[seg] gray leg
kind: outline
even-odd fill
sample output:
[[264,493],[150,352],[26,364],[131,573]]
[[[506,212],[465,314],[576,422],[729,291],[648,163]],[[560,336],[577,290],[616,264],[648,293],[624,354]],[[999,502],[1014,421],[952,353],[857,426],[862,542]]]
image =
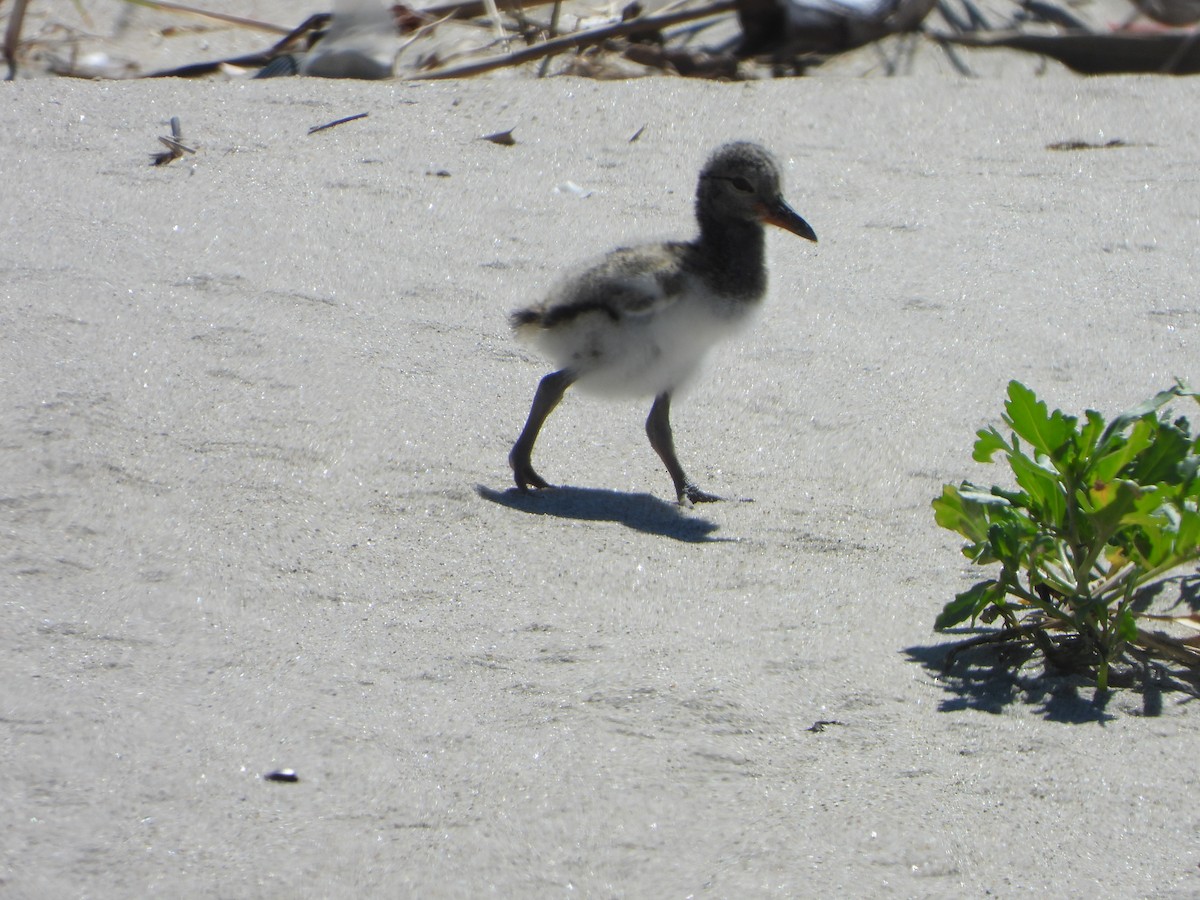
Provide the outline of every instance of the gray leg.
[[664,392],[656,397],[646,422],[646,430],[651,445],[662,460],[673,480],[679,503],[685,505],[696,503],[720,501],[721,497],[704,492],[688,479],[676,455],[669,417],[671,392]]
[[545,376],[539,383],[525,426],[509,454],[509,464],[513,470],[515,483],[521,491],[526,492],[531,488],[543,489],[552,487],[534,471],[531,459],[533,448],[543,423],[558,404],[568,387],[576,380],[576,376],[567,368]]

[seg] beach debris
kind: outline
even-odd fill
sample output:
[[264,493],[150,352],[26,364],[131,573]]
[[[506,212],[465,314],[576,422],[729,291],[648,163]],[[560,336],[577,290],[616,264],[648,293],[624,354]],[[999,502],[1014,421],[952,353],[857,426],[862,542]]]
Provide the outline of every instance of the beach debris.
[[642,125],[642,126],[638,128],[636,132],[628,139],[628,143],[633,143],[639,140],[646,128],[646,125]]
[[887,36],[916,30],[934,6],[935,0],[738,0],[738,15],[744,37],[739,53],[743,55],[771,52],[788,54],[837,51],[855,48]]
[[1188,26],[1200,22],[1200,0],[1131,0],[1136,9],[1136,14],[1125,24],[1127,28],[1140,14],[1160,24],[1172,27]]
[[1024,0],[1021,8],[1025,15],[1019,16],[1017,21],[1024,22],[1051,24],[1066,29],[1073,29],[1083,31],[1090,30],[1083,20],[1066,10],[1047,2],[1039,0]]
[[182,157],[186,154],[196,154],[195,149],[186,146],[182,143],[183,139],[180,121],[176,115],[170,119],[171,137],[165,137],[161,136],[157,139],[168,149],[164,152],[151,154],[151,165],[156,166],[166,165]]
[[[562,5],[562,0],[555,0],[551,14],[551,18],[546,30],[547,38],[553,38],[558,36]],[[548,72],[550,63],[555,58],[552,56],[547,56],[543,58],[538,70],[538,77],[542,78],[546,76]]]
[[1047,145],[1045,149],[1055,151],[1072,151],[1094,149],[1107,149],[1127,147],[1131,145],[1120,139],[1114,139],[1104,142],[1092,142],[1081,140],[1069,140],[1054,142]]
[[441,68],[412,76],[419,81],[468,77],[504,68],[514,67],[572,50],[577,50],[619,39],[629,39],[658,33],[666,28],[684,23],[728,14],[736,8],[736,0],[718,0],[702,7],[655,16],[643,17],[544,41],[501,56]]
[[1071,32],[1052,35],[1005,31],[992,33],[949,35],[937,35],[939,40],[967,47],[1016,49],[1055,59],[1074,71],[1089,75],[1149,73],[1180,75],[1200,74],[1200,32],[1114,33]]
[[322,131],[350,122],[370,116],[368,112],[360,113],[345,117],[320,125],[310,127],[306,133],[310,135]]
[[333,11],[324,30],[311,29],[304,36],[305,49],[279,54],[260,70],[255,78],[267,78],[290,75],[303,75],[315,77],[375,80],[392,77],[399,50],[399,32],[394,11],[383,6],[376,0],[335,0]]
[[[1010,49],[1033,54],[1057,61],[1076,72],[1089,75],[1147,73],[1184,75],[1200,73],[1200,31],[1128,31],[1138,12],[1115,31],[1100,30],[1108,26],[1090,26],[1076,13],[1081,8],[1073,3],[1070,11],[1050,0],[1020,0],[1019,10],[1009,22],[997,25],[987,22],[970,0],[956,0],[966,12],[966,18],[956,13],[948,0],[937,0],[937,11],[952,33],[929,30],[926,34],[949,51],[951,46]],[[1192,5],[1200,17],[1200,0],[1145,0],[1146,3]],[[1192,15],[1188,12],[1167,13],[1162,14],[1182,19]],[[1056,31],[1047,34],[1046,25]],[[1130,0],[1138,6],[1143,0]]]
[[736,80],[739,76],[739,59],[732,54],[677,48],[670,48],[647,43],[631,43],[621,54],[623,58],[640,65],[685,77],[719,80]]
[[[161,13],[200,18],[281,35],[276,44],[255,53],[152,72],[144,77],[198,77],[220,73],[230,78],[302,75],[338,78],[376,79],[400,76],[413,80],[458,79],[524,67],[532,77],[567,74],[598,79],[629,78],[661,73],[720,81],[801,73],[859,47],[875,45],[877,61],[870,67],[890,76],[910,70],[919,47],[933,43],[960,73],[971,74],[960,48],[1005,48],[1056,60],[1083,74],[1154,72],[1181,74],[1200,73],[1200,31],[1131,31],[1126,27],[1142,15],[1170,24],[1200,21],[1200,0],[1129,0],[1139,11],[1114,33],[1075,0],[996,0],[983,11],[976,0],[677,0],[647,12],[640,0],[622,0],[593,15],[569,12],[562,0],[456,0],[421,9],[382,0],[332,0],[333,11],[311,15],[295,29],[159,0],[136,0],[137,5]],[[103,51],[75,54],[80,38],[55,41],[72,49],[69,61],[61,62],[49,50],[30,54],[29,47],[48,43],[45,39],[20,41],[20,17],[28,0],[14,0],[3,45],[11,79],[20,58],[43,60],[43,67],[56,74],[93,78],[136,77],[140,67],[130,61],[105,59]],[[188,32],[188,28],[162,27],[163,38]],[[716,35],[710,47],[695,40],[702,32]],[[540,20],[530,11],[546,6],[552,10]],[[928,24],[937,16],[943,25]]]
[[554,189],[554,193],[567,194],[578,199],[586,199],[594,194],[594,191],[580,186],[572,181],[567,181],[557,185]]
[[264,780],[279,783],[296,783],[300,780],[299,776],[295,770],[290,768],[284,768],[270,771],[262,776]]
[[269,49],[250,54],[215,61],[196,63],[150,73],[146,77],[152,78],[165,77],[198,77],[215,73],[265,68],[278,56],[292,56],[298,49],[306,50],[328,24],[331,17],[327,12],[312,15],[291,31],[264,23],[243,26],[283,34],[282,38]]
[[9,19],[6,27],[3,48],[4,59],[8,67],[6,80],[14,80],[17,70],[16,51],[18,46],[25,13],[29,0],[15,0],[9,15]]
[[[198,77],[224,72],[265,69],[278,57],[292,57],[280,64],[280,74],[287,74],[292,67],[299,73],[300,61],[318,41],[322,41],[331,25],[332,13],[315,13],[291,30],[270,24],[247,19],[237,19],[233,24],[284,35],[275,45],[263,51],[225,59],[191,64],[154,72],[144,77]],[[390,9],[397,31],[402,35],[425,34],[441,23],[451,20],[471,20],[487,12],[483,0],[454,0],[452,2],[415,10],[403,4],[394,4]],[[230,21],[236,18],[183,7],[158,0],[138,0],[143,6],[167,11],[182,10],[200,16]],[[548,4],[555,0],[509,0],[505,7],[516,10]]]
[[514,146],[517,142],[513,134],[513,128],[508,130],[497,132],[483,136],[479,139],[503,146]]
[[844,726],[845,723],[835,720],[818,720],[806,730],[813,733],[820,733],[825,731],[830,726]]

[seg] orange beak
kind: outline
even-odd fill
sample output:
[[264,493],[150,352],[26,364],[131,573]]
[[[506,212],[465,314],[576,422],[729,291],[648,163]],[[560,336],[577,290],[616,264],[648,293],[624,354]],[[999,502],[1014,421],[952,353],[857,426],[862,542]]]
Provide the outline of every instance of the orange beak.
[[759,209],[761,221],[783,229],[810,241],[817,242],[817,235],[810,225],[781,198],[768,205],[764,203]]

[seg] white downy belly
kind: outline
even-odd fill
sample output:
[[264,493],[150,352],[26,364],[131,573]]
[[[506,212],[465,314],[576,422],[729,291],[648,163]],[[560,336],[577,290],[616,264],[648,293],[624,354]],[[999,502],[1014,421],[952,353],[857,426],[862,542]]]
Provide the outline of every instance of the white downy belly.
[[616,323],[604,313],[590,313],[581,317],[568,329],[544,331],[537,335],[535,344],[560,367],[573,369],[578,375],[577,386],[583,389],[613,396],[651,396],[681,387],[694,377],[712,346],[742,330],[753,317],[747,314],[734,317],[718,317],[702,303],[681,302],[644,316],[629,316]]

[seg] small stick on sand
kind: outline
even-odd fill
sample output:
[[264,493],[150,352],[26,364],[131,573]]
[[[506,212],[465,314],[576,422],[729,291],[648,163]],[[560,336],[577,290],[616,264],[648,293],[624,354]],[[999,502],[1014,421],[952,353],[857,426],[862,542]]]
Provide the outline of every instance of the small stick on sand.
[[344,124],[349,122],[367,117],[370,113],[364,112],[336,120],[325,124],[310,127],[307,132],[309,135]]
[[165,165],[177,159],[182,158],[184,154],[195,154],[195,150],[186,146],[182,142],[182,133],[179,117],[171,117],[170,124],[172,133],[171,137],[161,137],[157,139],[168,148],[167,152],[152,154],[152,165],[156,166]]

